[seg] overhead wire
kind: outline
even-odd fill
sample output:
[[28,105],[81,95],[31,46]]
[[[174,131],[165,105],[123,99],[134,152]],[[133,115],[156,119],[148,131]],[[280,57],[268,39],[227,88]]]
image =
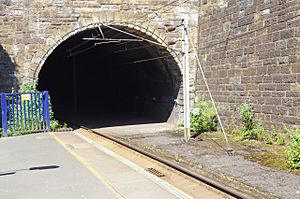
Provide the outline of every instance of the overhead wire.
[[97,46],[94,45],[92,46],[91,46],[82,50],[78,51],[74,53],[69,53],[71,54],[67,57],[70,57],[80,54],[89,50]]
[[130,36],[133,37],[140,39],[144,41],[146,41],[153,44],[157,45],[162,46],[162,44],[151,40],[149,39],[147,39],[143,37],[127,32],[111,26],[103,24],[103,26],[104,26],[119,32]]
[[65,51],[69,52],[87,43],[91,41],[88,40],[86,41],[85,41]]
[[[227,144],[227,153],[231,154],[232,149],[231,147],[224,129],[222,121],[218,112],[218,110],[216,106],[215,101],[210,90],[209,86],[207,82],[207,79],[205,74],[201,63],[195,47],[192,41],[191,44],[191,45],[195,54],[197,65],[199,68],[205,84],[205,86],[209,94],[210,100],[211,98],[212,104],[213,106],[216,111],[217,118],[220,125],[221,130],[223,134]],[[202,50],[228,41],[229,40],[235,39],[252,33],[269,27],[279,22],[276,22],[278,21],[271,23],[260,28],[249,31],[250,32],[243,33],[234,37],[230,37],[223,41],[207,46],[200,48]],[[300,14],[298,14],[285,20],[283,21],[286,21],[291,20],[300,16]],[[191,38],[189,34],[189,38],[191,41]]]
[[130,62],[121,64],[117,64],[114,66],[121,66],[128,65],[137,64],[145,62],[154,61],[161,59],[168,58],[168,57],[172,57],[172,55],[165,55],[167,56],[163,56],[157,57],[149,58],[138,60],[137,60]]
[[90,41],[85,41],[81,43],[72,47],[65,51],[69,52],[85,44],[89,42]]
[[[143,39],[148,42],[153,44],[165,47],[167,47],[172,50],[177,50],[172,48],[171,48],[160,43],[147,39],[143,38],[145,37],[138,36],[134,34],[124,31],[108,25],[103,24],[101,25],[106,26],[120,32],[121,33],[114,36],[116,36],[123,35],[121,34],[126,34],[134,37]],[[182,0],[174,0],[168,4],[161,7],[157,9],[154,10],[157,11],[161,9],[171,5],[180,1]],[[157,17],[150,17],[150,18],[138,23],[142,23],[148,20],[151,20]],[[175,8],[172,7],[160,13],[161,14]],[[138,18],[136,21],[148,15],[149,14],[145,14],[144,16]],[[180,4],[185,3],[189,0],[184,0],[186,1],[180,2],[182,3]],[[138,49],[139,47],[137,48],[133,48],[132,50]],[[181,20],[183,19],[179,20],[177,21],[183,21]],[[177,6],[179,5],[175,5],[173,6]],[[125,41],[123,44],[126,43]],[[141,47],[144,48],[146,47]]]
[[120,50],[114,51],[114,54],[118,54],[119,53],[131,51],[136,50],[148,48],[150,48],[155,47],[153,45],[150,45],[146,46],[141,46],[137,47],[127,48],[123,50]]
[[[219,122],[221,129],[226,141],[228,150],[231,150],[229,142],[223,126],[223,124],[219,114],[213,97],[211,92],[203,69],[198,55],[195,47],[193,43],[191,42],[194,53],[195,51],[195,56],[200,70],[202,75],[207,89],[213,105],[217,113],[217,118]],[[141,40],[146,41],[156,45],[162,45],[162,44],[136,35],[114,27],[107,25],[101,24],[113,30],[120,32],[120,34],[117,34],[113,37],[116,37],[123,34],[126,34],[133,37],[143,39]],[[271,23],[261,28],[253,30],[243,34],[238,35],[235,37],[227,38],[226,40],[200,49],[203,49],[211,47],[227,41],[231,39],[233,39],[241,37],[254,32],[268,27],[276,23]],[[153,58],[146,59],[142,60],[138,60],[131,63],[131,64],[135,64],[150,61],[164,58],[172,56],[173,55],[167,55],[169,56],[164,56]],[[164,8],[171,5],[176,2],[178,2],[181,0],[174,0],[168,4],[161,7],[157,9],[153,10],[153,12]],[[146,19],[145,20],[140,22],[141,23],[145,22],[145,21],[153,19],[157,17],[156,15],[155,17],[151,17]],[[136,21],[143,18],[147,16],[149,14],[146,14],[136,19]],[[160,13],[161,14],[162,14],[174,8],[169,8]],[[289,20],[290,20],[299,16],[300,15],[297,15],[293,17],[288,19]],[[146,48],[144,47],[136,47],[138,48],[134,48],[131,50],[142,48]],[[187,2],[189,0],[185,0],[183,3]]]
[[[82,50],[78,51],[74,53],[71,53],[72,49],[73,50],[91,41],[92,40],[87,40],[85,41],[84,41],[81,43],[67,50],[67,52],[70,52],[69,58],[70,57],[71,57],[75,55],[77,55],[92,49],[100,45],[98,44],[94,44],[94,45]],[[106,34],[113,31],[114,30],[109,30],[109,31],[103,33],[101,29],[101,35],[104,36],[104,33],[106,33]],[[100,35],[100,34],[97,34],[96,37]],[[104,43],[103,41],[102,44]]]
[[[165,13],[168,11],[175,8],[173,7],[179,5],[172,5],[179,2],[182,0],[175,0],[171,2],[156,9],[152,10],[152,12],[156,12],[169,6],[173,6],[171,8],[167,9],[162,12],[158,13],[161,14]],[[110,38],[116,37],[123,34],[127,34],[128,32],[115,28],[112,27],[110,31],[106,32],[106,34],[114,30],[117,31],[121,32]],[[159,43],[151,40],[150,39],[146,39],[143,37],[141,37],[131,33],[129,33],[131,36],[136,37],[142,38],[146,41],[154,44],[162,46],[163,45]],[[86,49],[79,51],[75,53],[70,53],[70,57],[92,49],[98,46],[94,44],[94,46],[89,47]],[[69,48],[68,52],[79,47],[89,42],[89,40],[87,40],[78,45],[71,48],[71,50]],[[156,15],[155,17],[151,17],[142,21],[138,23],[141,23],[148,21],[146,20],[151,20],[157,17]],[[147,14],[144,14],[144,15],[137,18],[136,21],[148,16],[148,12]],[[105,36],[99,26],[98,28],[103,38]],[[185,3],[189,0],[184,0],[184,1],[179,4],[181,4]],[[99,36],[99,32],[98,35],[96,36]],[[165,45],[164,47],[166,47]]]
[[[152,11],[153,12],[157,11],[171,5],[180,1],[182,0],[175,0],[171,2],[170,3],[160,7],[161,8],[158,8]],[[145,21],[141,21],[138,23],[142,23],[153,19],[157,17],[151,17],[144,20]],[[147,16],[149,14],[144,14],[143,16],[139,17],[136,19],[134,20],[136,21],[143,18]],[[175,9],[172,7],[168,9],[158,14],[162,14],[172,9]],[[113,37],[116,37],[120,35],[122,35],[122,33],[118,33],[120,34],[117,34]],[[185,3],[190,0],[183,0],[185,1],[181,2],[182,3],[180,4]],[[179,6],[177,5],[172,5],[175,6]],[[178,20],[181,21],[183,20]]]
[[[71,51],[91,41],[88,40],[86,41],[85,41],[79,44],[74,46],[71,48],[70,48],[67,50],[66,51],[70,53],[69,57],[71,57],[71,53],[72,55]],[[96,37],[100,35],[98,34],[97,34]]]
[[163,56],[151,58],[140,60],[138,60],[131,63],[136,64],[144,62],[152,61],[165,58],[172,57],[172,55],[165,55],[167,56]]
[[[171,5],[180,1],[182,0],[177,0],[170,2],[170,3],[163,6],[159,8],[152,11],[153,12],[157,11]],[[143,23],[147,21],[151,20],[157,17],[156,15],[155,17],[151,17],[139,22],[139,23]],[[136,21],[141,19],[147,16],[149,14],[144,14],[143,16],[139,17],[136,19],[134,20]],[[164,11],[159,13],[160,14],[166,13],[168,11],[172,9],[174,9],[174,7],[172,7]],[[183,0],[185,1],[181,2],[181,4],[185,3],[190,0]],[[182,19],[181,19],[177,21],[182,21]],[[120,34],[115,35],[118,36],[122,34]],[[179,6],[177,5],[172,5],[175,6]],[[169,19],[168,21],[170,21]]]
[[139,41],[143,41],[143,39],[123,39],[119,38],[121,39],[115,38],[116,39],[112,38],[103,38],[105,39],[101,38],[83,38],[83,40],[96,41],[125,41],[130,42],[135,41],[133,42]]

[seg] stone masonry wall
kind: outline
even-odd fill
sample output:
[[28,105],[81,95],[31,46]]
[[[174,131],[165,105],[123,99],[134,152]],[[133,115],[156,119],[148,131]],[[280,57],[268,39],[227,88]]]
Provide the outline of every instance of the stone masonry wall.
[[[69,37],[78,32],[96,24],[104,23],[109,25],[120,24],[139,31],[141,35],[146,35],[160,42],[165,42],[173,37],[178,38],[182,37],[180,29],[173,33],[168,33],[162,28],[166,24],[178,24],[178,19],[183,19],[183,14],[188,13],[190,17],[190,26],[193,33],[193,38],[197,43],[198,13],[198,0],[187,1],[183,0],[176,1],[172,0],[66,0],[0,0],[0,91],[11,91],[12,88],[17,89],[26,81],[36,77],[45,60],[48,56],[58,45]],[[180,43],[176,47],[181,48]],[[173,57],[179,57],[175,53]]]
[[[202,0],[200,10],[201,10],[200,19],[199,52],[203,66],[207,76],[210,87],[219,107],[222,118],[226,120],[226,125],[238,118],[237,113],[238,107],[248,99],[254,106],[256,116],[267,125],[273,124],[280,127],[284,125],[300,127],[300,0]],[[197,77],[197,95],[207,97],[200,72],[198,70]]]
[[[92,25],[101,23],[112,24],[120,24],[138,30],[142,34],[148,35],[161,42],[165,42],[171,38],[182,38],[180,29],[173,33],[166,33],[161,27],[165,24],[175,24],[177,19],[183,19],[183,14],[188,13],[190,20],[191,42],[198,45],[198,50],[210,87],[219,107],[222,117],[228,121],[237,117],[237,107],[248,99],[254,104],[256,116],[267,124],[275,124],[280,126],[284,124],[300,126],[300,54],[299,50],[300,22],[299,16],[300,4],[299,0],[194,0],[190,1],[152,0],[113,0],[107,1],[95,0],[0,0],[0,91],[11,91],[12,88],[17,89],[28,79],[35,78],[47,57],[60,43],[79,31]],[[193,53],[191,52],[191,82],[192,101],[195,95],[207,97],[201,74],[195,68],[196,64]],[[182,49],[179,41],[175,48]]]

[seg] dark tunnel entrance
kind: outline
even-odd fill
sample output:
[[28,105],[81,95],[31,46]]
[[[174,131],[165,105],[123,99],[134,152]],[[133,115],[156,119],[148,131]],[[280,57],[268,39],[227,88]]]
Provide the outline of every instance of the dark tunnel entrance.
[[[49,90],[55,115],[56,118],[62,121],[73,122],[93,128],[98,128],[106,126],[110,126],[141,123],[164,122],[172,119],[172,113],[174,106],[174,99],[176,99],[179,91],[179,86],[180,70],[173,58],[167,50],[163,48],[146,41],[138,40],[131,36],[109,28],[91,28],[83,31],[69,38],[58,46],[47,59],[40,71],[38,89],[41,90]],[[103,38],[100,30],[102,30],[104,37],[109,39],[101,40],[84,40],[84,38]],[[128,30],[123,27],[116,27],[122,30],[136,34],[139,34],[131,29]],[[114,40],[116,39],[126,39],[124,40]]]

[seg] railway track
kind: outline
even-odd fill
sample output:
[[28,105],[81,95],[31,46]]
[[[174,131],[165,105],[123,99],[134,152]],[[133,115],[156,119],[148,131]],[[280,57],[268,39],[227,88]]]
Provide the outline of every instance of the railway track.
[[214,198],[212,199],[221,198],[250,198],[250,197],[239,192],[214,181],[175,164],[167,160],[161,158],[139,148],[137,148],[117,139],[106,134],[94,131],[86,127],[81,126],[77,131],[84,138],[91,140],[96,143],[100,144],[104,147],[128,160],[134,164],[142,168],[149,173],[156,177],[161,179],[167,183],[181,190],[185,193],[192,198],[203,198],[207,199]]

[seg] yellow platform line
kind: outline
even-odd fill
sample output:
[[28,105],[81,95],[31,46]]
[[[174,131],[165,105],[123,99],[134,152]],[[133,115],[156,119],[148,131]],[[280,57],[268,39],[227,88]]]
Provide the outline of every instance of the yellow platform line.
[[117,197],[122,199],[126,199],[126,197],[115,188],[113,186],[109,181],[105,179],[105,177],[101,174],[92,166],[87,162],[81,156],[76,153],[69,147],[59,138],[54,134],[52,133],[48,133],[59,143],[72,155],[81,163],[92,173],[104,184],[106,185],[106,187],[110,189]]

